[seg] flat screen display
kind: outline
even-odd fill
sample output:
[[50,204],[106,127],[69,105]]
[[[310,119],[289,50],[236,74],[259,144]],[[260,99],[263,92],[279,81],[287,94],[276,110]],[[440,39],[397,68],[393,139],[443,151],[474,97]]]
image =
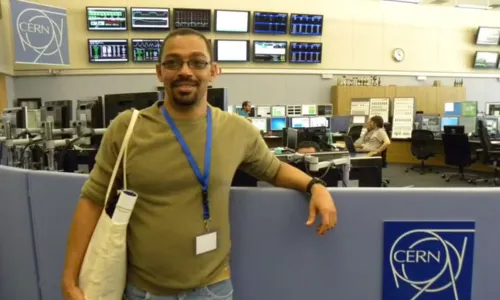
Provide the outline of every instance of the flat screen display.
[[220,10],[215,10],[215,32],[234,33],[248,33],[250,25],[250,11],[242,11]]
[[474,68],[493,68],[497,67],[498,57],[498,53],[496,52],[485,52],[477,51],[475,57],[474,64]]
[[323,29],[323,15],[296,14],[292,14],[290,20],[290,34],[295,35],[321,36]]
[[321,63],[322,57],[322,43],[310,43],[290,42],[290,63]]
[[133,30],[169,30],[170,26],[169,9],[167,8],[131,8],[131,26]]
[[283,63],[286,62],[287,52],[287,42],[263,41],[254,41],[254,45],[253,50],[254,52],[253,57],[253,61],[257,62]]
[[132,56],[134,62],[158,62],[163,40],[159,39],[132,39]]
[[306,128],[310,127],[310,118],[296,117],[294,118],[292,118],[291,121],[292,128]]
[[87,7],[87,27],[89,31],[127,31],[127,9],[124,7]]
[[302,114],[305,115],[312,116],[316,116],[317,114],[317,105],[302,105]]
[[500,28],[479,27],[477,34],[476,40],[476,44],[479,45],[498,45],[500,42]]
[[271,34],[287,34],[288,14],[289,13],[261,12],[254,12],[253,29],[254,33]]
[[254,126],[261,131],[267,132],[268,131],[267,127],[267,118],[251,118],[251,121]]
[[211,31],[211,9],[174,9],[174,29],[183,28],[191,28],[200,31]]
[[284,118],[271,118],[270,126],[271,131],[280,131],[284,128],[286,127],[286,118],[282,117]]
[[311,117],[310,120],[310,126],[313,127],[330,127],[328,118],[324,117]]
[[113,39],[92,39],[88,40],[89,58],[89,62],[94,63],[119,62],[128,62],[128,40],[124,39],[123,40]]
[[245,62],[249,61],[250,43],[248,40],[215,40],[215,46],[214,50],[215,56],[216,61],[221,62]]

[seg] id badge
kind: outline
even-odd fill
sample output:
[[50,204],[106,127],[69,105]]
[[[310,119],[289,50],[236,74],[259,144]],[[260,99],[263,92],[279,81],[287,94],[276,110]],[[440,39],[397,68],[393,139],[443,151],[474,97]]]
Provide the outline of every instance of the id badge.
[[196,238],[196,255],[200,255],[217,249],[217,233],[218,232],[214,231],[213,232],[209,232],[198,236]]

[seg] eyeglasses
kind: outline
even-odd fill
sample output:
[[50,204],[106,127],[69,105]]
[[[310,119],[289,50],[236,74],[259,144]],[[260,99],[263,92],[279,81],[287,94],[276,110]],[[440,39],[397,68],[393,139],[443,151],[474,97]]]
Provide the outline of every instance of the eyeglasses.
[[162,66],[169,70],[181,70],[185,62],[188,66],[190,69],[199,70],[203,70],[211,63],[201,59],[191,59],[186,61],[175,59],[170,59],[161,63]]

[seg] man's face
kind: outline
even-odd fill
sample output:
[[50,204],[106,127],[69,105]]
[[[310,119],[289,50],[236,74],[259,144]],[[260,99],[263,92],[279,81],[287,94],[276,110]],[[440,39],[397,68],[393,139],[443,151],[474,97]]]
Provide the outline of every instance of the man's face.
[[372,130],[374,129],[374,125],[372,121],[370,120],[368,120],[367,125],[367,130]]
[[245,106],[244,110],[248,113],[251,111],[251,103],[249,103]]
[[163,82],[166,93],[173,102],[180,106],[192,106],[198,104],[206,95],[209,83],[215,79],[216,75],[216,65],[211,63],[210,55],[205,42],[202,38],[195,35],[188,35],[184,36],[177,36],[170,38],[164,46],[164,53],[159,65],[156,68],[158,79]]
[[315,153],[317,152],[315,148],[313,147],[310,147],[306,148],[299,148],[297,151],[298,153],[303,154],[308,154]]

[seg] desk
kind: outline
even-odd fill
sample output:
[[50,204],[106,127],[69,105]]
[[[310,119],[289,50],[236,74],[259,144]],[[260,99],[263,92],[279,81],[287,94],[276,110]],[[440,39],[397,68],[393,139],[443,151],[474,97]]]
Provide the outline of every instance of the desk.
[[[392,140],[387,152],[387,162],[390,163],[413,164],[420,165],[420,161],[413,156],[411,152],[411,140]],[[436,155],[426,160],[426,164],[430,166],[448,166],[443,162],[445,161],[443,145],[441,139],[435,139],[436,147]],[[481,163],[476,163],[469,168],[470,170],[486,172],[492,172],[492,169],[488,166]],[[480,148],[480,144],[478,140],[471,140],[471,153],[475,153],[475,149]],[[500,141],[495,141],[495,144],[500,145]]]

